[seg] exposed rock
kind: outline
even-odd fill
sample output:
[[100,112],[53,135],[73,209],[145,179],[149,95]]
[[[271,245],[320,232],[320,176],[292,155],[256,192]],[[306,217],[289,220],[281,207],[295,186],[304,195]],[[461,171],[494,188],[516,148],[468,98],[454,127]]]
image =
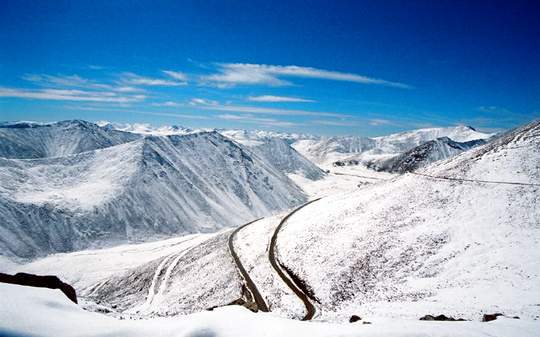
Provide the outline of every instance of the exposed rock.
[[70,285],[61,281],[57,276],[48,275],[44,276],[37,275],[24,273],[19,273],[12,275],[0,273],[0,282],[21,285],[25,286],[40,287],[52,289],[58,289],[62,291],[72,302],[77,303],[77,297],[75,289]]
[[349,323],[353,323],[362,320],[360,319],[362,318],[357,315],[352,315],[349,320]]
[[493,314],[484,314],[482,320],[482,322],[487,322],[492,321],[497,319],[497,317],[502,316],[504,315],[501,313],[495,313]]
[[437,316],[430,315],[426,315],[420,318],[420,320],[429,321],[464,321],[466,320],[461,318],[457,319],[456,319],[452,317],[443,315],[444,314],[441,314]]

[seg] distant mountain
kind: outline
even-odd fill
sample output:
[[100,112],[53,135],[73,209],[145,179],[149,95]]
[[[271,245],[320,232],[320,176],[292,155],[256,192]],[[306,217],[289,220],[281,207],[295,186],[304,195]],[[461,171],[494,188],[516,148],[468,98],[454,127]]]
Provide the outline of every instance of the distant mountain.
[[87,151],[99,149],[121,144],[138,139],[139,135],[104,128],[92,123],[80,120],[70,120],[53,123],[43,124],[27,122],[9,123],[0,123],[0,157],[21,159],[54,157],[71,155]]
[[144,123],[125,124],[119,123],[114,123],[106,121],[97,121],[96,124],[106,129],[111,130],[115,130],[127,132],[144,135],[166,136],[167,135],[183,135],[203,131],[212,131],[210,130],[195,130],[188,128],[180,126],[174,125],[168,125],[157,127],[153,127],[152,125]]
[[[213,231],[298,205],[306,200],[305,194],[290,179],[256,153],[215,132],[179,136],[149,136],[115,146],[58,157],[21,160],[17,159],[0,159],[0,253],[24,257],[40,256],[47,253],[67,251],[121,242],[143,240],[175,234]],[[64,143],[57,141],[62,151],[29,152],[23,151],[22,156],[77,152],[80,147],[66,151]],[[53,125],[52,130],[57,129],[64,133],[64,123]],[[16,139],[26,139],[29,133],[23,128],[24,135]],[[114,132],[129,139],[133,135]],[[101,134],[98,126],[89,128]],[[66,139],[72,139],[66,131]]]
[[[409,150],[403,153],[386,159],[368,161],[364,164],[369,168],[379,171],[383,171],[393,173],[399,173],[412,172],[419,168],[440,160],[448,158],[470,149],[476,146],[486,144],[485,140],[481,139],[464,142],[456,142],[447,137],[442,137],[424,143]],[[350,164],[356,164],[360,163],[355,158],[336,162],[334,165],[339,166]]]
[[347,161],[361,163],[365,161],[371,161],[374,159],[386,159],[409,150],[426,142],[442,137],[446,137],[458,142],[465,142],[480,139],[486,139],[492,136],[492,134],[481,133],[471,127],[465,126],[456,126],[458,127],[436,128],[420,129],[381,137],[371,138],[357,136],[335,137],[322,137],[318,139],[298,140],[291,145],[298,151],[306,157],[316,163],[323,166],[327,166],[339,161],[338,165]]
[[402,153],[428,141],[443,137],[447,137],[456,142],[466,142],[481,139],[486,139],[494,135],[491,134],[480,132],[469,126],[460,125],[455,127],[429,128],[421,129],[373,138],[377,143],[377,148],[383,153]]
[[347,136],[345,137],[324,137],[317,139],[302,139],[295,142],[292,145],[296,150],[315,163],[323,165],[322,164],[330,163],[348,156],[352,154],[363,153],[372,150],[376,147],[376,141],[370,138],[357,136]]
[[149,135],[187,134],[204,131],[216,131],[248,147],[254,147],[260,145],[270,138],[278,138],[284,140],[300,154],[317,165],[328,166],[337,161],[344,160],[354,160],[359,162],[386,159],[400,154],[424,143],[442,137],[447,137],[456,142],[464,142],[481,139],[486,139],[494,135],[480,132],[469,126],[460,125],[453,127],[427,128],[398,133],[380,137],[371,138],[359,136],[343,136],[329,137],[298,133],[290,133],[259,130],[225,129],[206,129],[194,130],[179,126],[168,126],[154,127],[147,124],[119,124],[104,122],[101,124],[120,130]]

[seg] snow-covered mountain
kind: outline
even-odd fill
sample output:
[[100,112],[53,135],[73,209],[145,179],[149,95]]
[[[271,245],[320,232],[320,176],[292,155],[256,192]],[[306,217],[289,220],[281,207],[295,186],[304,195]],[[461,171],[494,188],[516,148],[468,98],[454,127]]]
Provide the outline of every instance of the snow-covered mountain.
[[[500,312],[530,321],[540,315],[538,304],[540,275],[540,209],[538,205],[540,186],[540,120],[498,137],[486,144],[430,165],[420,170],[361,188],[356,191],[330,196],[314,202],[291,215],[281,228],[276,244],[278,263],[304,285],[316,308],[316,319],[344,321],[354,313],[369,317],[397,317],[417,320],[427,314],[442,314],[458,318],[477,320],[485,313]],[[191,237],[172,246],[170,241],[162,246],[161,256],[136,262],[134,257],[132,263],[115,272],[122,252],[109,250],[53,256],[24,267],[28,271],[57,270],[68,280],[73,280],[85,296],[115,311],[139,315],[171,315],[196,311],[216,305],[223,305],[246,297],[245,288],[226,247],[231,230],[208,236]],[[305,312],[302,302],[279,278],[269,263],[268,244],[286,213],[260,220],[242,229],[233,243],[241,260],[272,312],[284,316],[302,318]],[[89,281],[80,278],[73,267],[83,261],[102,275]],[[137,253],[135,247],[125,247],[123,251]],[[97,263],[108,255],[107,263]]]
[[135,134],[122,132],[112,129],[108,129],[102,128],[95,124],[80,120],[70,120],[53,123],[43,124],[29,122],[5,123],[0,123],[0,157],[21,159],[65,156],[112,146],[128,142],[140,138],[140,136]]
[[487,139],[493,135],[476,131],[473,127],[463,126],[455,126],[457,127],[435,128],[419,129],[417,130],[373,138],[360,137],[358,136],[322,138],[318,139],[300,140],[294,142],[292,146],[306,157],[319,165],[327,166],[337,161],[346,159],[353,156],[359,161],[369,160],[374,158],[400,154],[424,143],[442,137],[447,137],[456,142],[465,142],[480,139]]
[[469,126],[460,125],[453,127],[429,128],[421,129],[374,138],[380,151],[384,153],[399,153],[404,152],[412,148],[428,141],[443,137],[447,137],[456,142],[466,142],[479,139],[486,139],[494,135],[491,134],[480,132]]
[[[369,168],[379,171],[383,171],[393,173],[399,173],[412,172],[419,168],[440,160],[448,158],[475,147],[486,143],[484,139],[473,140],[465,142],[456,142],[447,137],[442,137],[424,143],[401,154],[385,159],[368,161],[363,163]],[[345,165],[358,165],[361,161],[353,157],[348,159],[333,163],[338,166]]]
[[312,161],[320,165],[327,163],[331,163],[335,161],[354,154],[361,153],[374,149],[376,146],[376,141],[370,138],[357,136],[348,136],[346,137],[323,137],[319,139],[304,139],[294,142],[292,146],[299,152]]
[[135,123],[131,124],[127,123],[115,123],[107,121],[98,121],[95,123],[99,126],[108,130],[115,130],[137,134],[146,135],[164,136],[171,135],[183,135],[197,132],[206,131],[213,131],[211,130],[195,130],[188,128],[176,125],[164,125],[159,127],[155,127],[150,124],[146,123]]
[[175,136],[148,136],[124,144],[62,157],[31,159],[0,159],[0,232],[0,253],[25,257],[32,257],[52,252],[76,250],[91,246],[151,238],[166,235],[213,231],[297,205],[306,199],[302,191],[285,175],[258,155],[216,132]]
[[300,154],[284,140],[279,138],[267,138],[259,145],[252,147],[252,150],[280,171],[286,173],[297,174],[312,180],[316,180],[324,177],[325,173],[320,168]]
[[303,156],[290,145],[292,134],[287,137],[281,137],[280,134],[258,131],[234,130],[225,130],[219,132],[237,142],[248,147],[258,154],[268,162],[282,172],[289,174],[297,174],[302,176],[311,180],[316,180],[321,178],[326,174],[318,166]]

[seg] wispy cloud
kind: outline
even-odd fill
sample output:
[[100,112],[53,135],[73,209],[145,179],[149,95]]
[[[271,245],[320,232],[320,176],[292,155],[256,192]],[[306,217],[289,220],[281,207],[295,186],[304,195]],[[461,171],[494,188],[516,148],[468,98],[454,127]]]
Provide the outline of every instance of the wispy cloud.
[[185,82],[187,82],[188,78],[188,77],[185,73],[177,71],[167,70],[163,70],[162,72],[172,78],[178,81]]
[[233,120],[242,123],[246,123],[264,125],[268,126],[285,127],[293,127],[298,125],[292,122],[282,121],[271,118],[262,118],[251,115],[246,115],[224,114],[216,116],[220,119],[227,120]]
[[364,119],[358,120],[360,119],[344,120],[314,120],[310,122],[313,124],[329,126],[350,127],[362,126],[367,124],[371,126],[392,125],[396,125],[396,122],[390,120],[377,118],[371,119]]
[[479,106],[477,109],[478,111],[486,113],[503,114],[512,114],[513,112],[506,108],[498,106]]
[[374,118],[376,119],[371,119],[368,121],[371,126],[372,126],[391,125],[395,123],[394,122],[386,119]]
[[350,127],[359,126],[359,124],[357,121],[353,121],[325,120],[314,120],[310,122],[312,123],[311,124],[321,125],[328,126]]
[[139,92],[144,91],[143,89],[131,86],[123,85],[113,85],[105,83],[102,83],[82,77],[76,74],[68,75],[30,74],[25,74],[21,78],[38,86],[58,89],[75,88],[80,88],[96,90],[107,90],[121,92],[125,93],[130,92]]
[[293,109],[285,109],[253,106],[237,105],[220,104],[214,101],[212,104],[208,104],[208,101],[203,99],[192,99],[190,104],[198,108],[207,110],[220,111],[243,113],[260,114],[291,116],[315,116],[338,117],[342,118],[345,117],[350,117],[349,115],[332,112],[313,111]]
[[25,89],[0,87],[0,97],[10,97],[30,99],[52,100],[75,101],[102,102],[127,103],[141,101],[145,99],[146,95],[120,95],[114,92],[100,91],[71,90],[61,89]]
[[263,95],[259,96],[250,96],[246,99],[249,101],[260,102],[315,102],[314,100],[295,97],[283,96],[266,95]]
[[352,82],[366,84],[381,85],[391,87],[406,89],[411,89],[411,85],[366,76],[352,73],[341,72],[293,65],[284,66],[278,65],[255,64],[235,63],[218,63],[219,73],[201,77],[202,82],[213,84],[219,87],[228,87],[241,84],[248,85],[259,85],[282,86],[291,84],[292,83],[282,78],[284,77],[290,77],[309,78]]
[[189,101],[189,105],[194,106],[217,106],[219,103],[216,101],[203,98],[193,98]]
[[181,104],[173,101],[166,101],[164,102],[156,102],[151,104],[152,106],[163,107],[176,107],[181,106]]
[[136,86],[138,85],[143,86],[182,86],[187,84],[185,81],[176,79],[176,78],[171,76],[172,79],[162,78],[153,78],[141,76],[137,74],[130,72],[126,72],[121,75],[120,83]]

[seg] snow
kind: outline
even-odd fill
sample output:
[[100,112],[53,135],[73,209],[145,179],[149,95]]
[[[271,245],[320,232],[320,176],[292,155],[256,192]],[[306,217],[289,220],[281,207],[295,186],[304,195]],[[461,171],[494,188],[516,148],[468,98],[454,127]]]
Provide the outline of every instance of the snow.
[[476,322],[430,322],[399,320],[390,320],[382,318],[369,318],[372,324],[364,325],[359,322],[354,324],[344,324],[303,322],[276,317],[270,314],[255,314],[239,307],[227,307],[191,315],[166,318],[156,318],[144,320],[121,320],[82,310],[75,304],[71,302],[58,290],[25,287],[0,283],[0,296],[7,305],[0,306],[0,334],[7,336],[44,336],[67,337],[84,336],[91,337],[112,336],[135,337],[142,336],[179,337],[212,337],[273,336],[288,337],[311,336],[316,337],[343,336],[374,337],[451,336],[464,336],[523,337],[536,336],[540,328],[540,322],[501,318],[488,323]]

